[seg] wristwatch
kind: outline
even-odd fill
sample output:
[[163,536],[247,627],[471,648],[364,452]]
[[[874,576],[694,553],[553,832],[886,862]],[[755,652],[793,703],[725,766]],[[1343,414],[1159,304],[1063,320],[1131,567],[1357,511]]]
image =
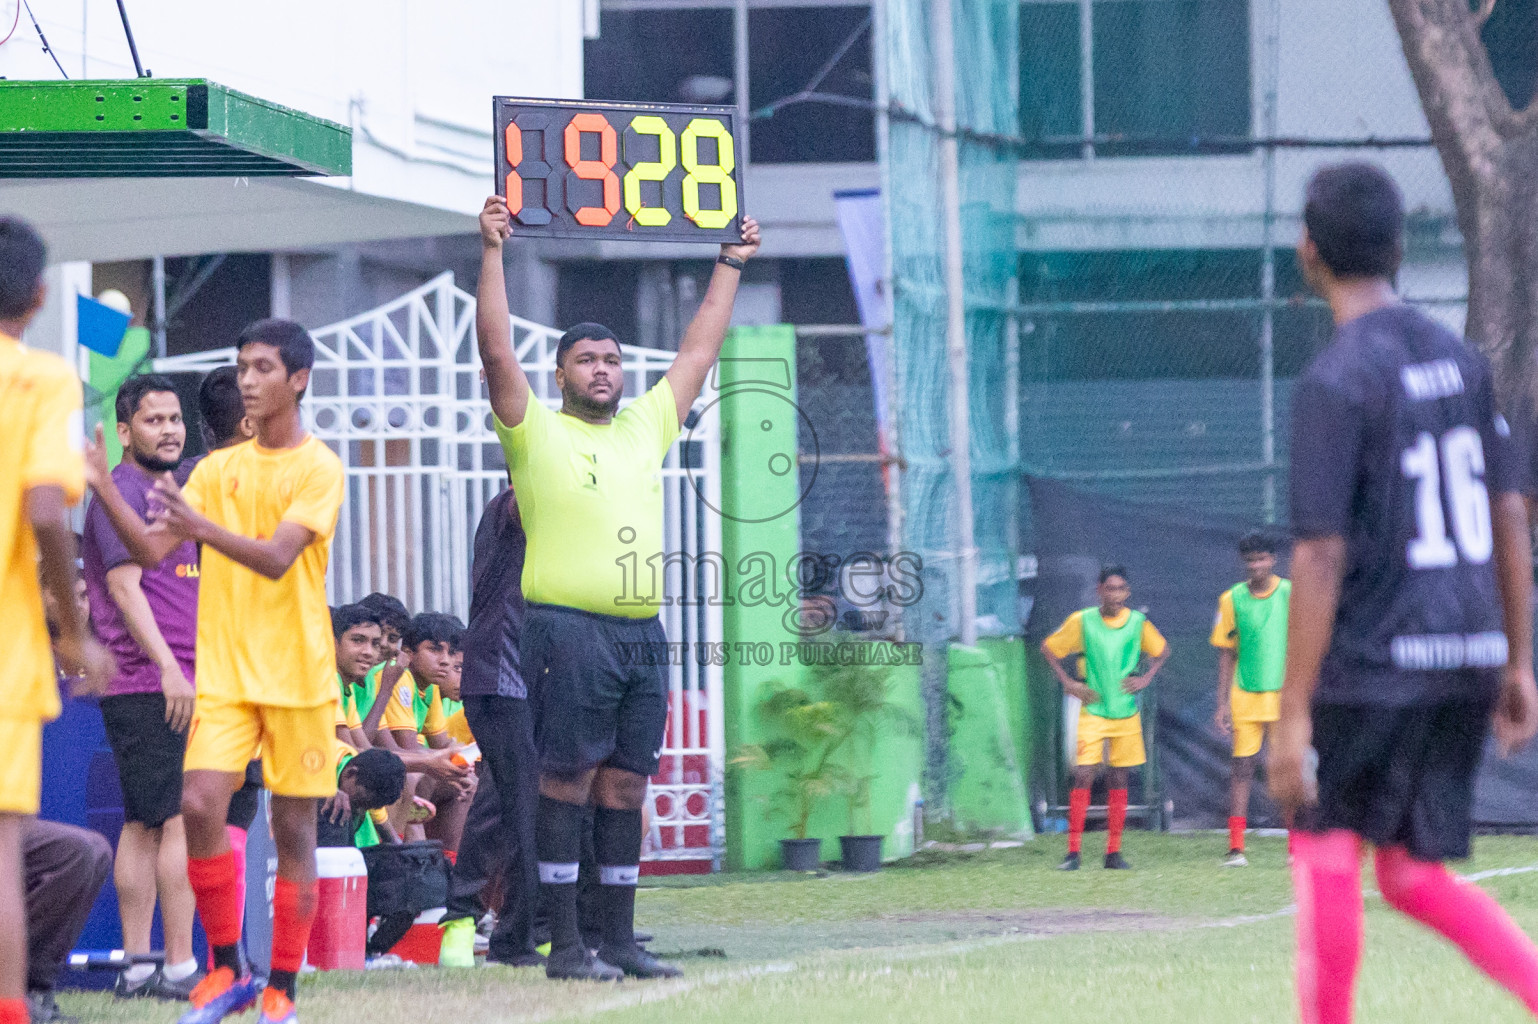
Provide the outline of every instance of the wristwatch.
[[732,256],[723,254],[718,257],[717,262],[732,268],[740,272],[744,270],[745,266],[745,261]]

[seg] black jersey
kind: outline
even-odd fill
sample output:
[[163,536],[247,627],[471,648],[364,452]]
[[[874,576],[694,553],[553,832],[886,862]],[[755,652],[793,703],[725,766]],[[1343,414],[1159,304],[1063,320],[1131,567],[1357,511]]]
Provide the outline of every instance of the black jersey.
[[1338,535],[1346,538],[1346,568],[1331,641],[1314,699],[1324,703],[1409,704],[1441,700],[1469,687],[1489,685],[1489,671],[1504,664],[1507,654],[1494,560],[1491,495],[1520,489],[1507,426],[1496,410],[1489,363],[1451,331],[1412,307],[1396,303],[1339,326],[1328,348],[1313,361],[1294,389],[1291,452],[1291,520],[1299,539]]
[[496,496],[485,509],[473,542],[472,595],[468,627],[464,639],[465,660],[461,684],[462,695],[524,698],[528,695],[520,669],[519,646],[525,605],[520,585],[526,550],[526,540],[513,490],[507,489]]

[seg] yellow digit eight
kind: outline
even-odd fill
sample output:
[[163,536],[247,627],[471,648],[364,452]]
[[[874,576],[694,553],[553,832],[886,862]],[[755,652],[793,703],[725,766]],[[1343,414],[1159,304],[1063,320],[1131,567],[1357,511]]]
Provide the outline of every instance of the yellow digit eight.
[[[732,175],[735,165],[733,140],[722,121],[712,118],[699,117],[692,120],[683,132],[681,140],[681,161],[687,173],[683,181],[682,202],[684,215],[702,229],[717,229],[726,227],[738,214],[737,188]],[[702,183],[718,185],[720,190],[720,210],[700,209],[700,187]],[[716,141],[718,157],[716,164],[703,164],[699,162],[698,147],[700,138],[712,138]]]
[[[658,157],[657,161],[635,162],[623,178],[624,206],[638,224],[644,226],[666,226],[671,220],[671,213],[661,205],[651,206],[644,205],[641,192],[641,183],[651,181],[661,183],[676,167],[676,136],[662,117],[654,115],[637,115],[628,126],[636,136],[655,136],[658,142]],[[627,163],[631,134],[626,135]]]

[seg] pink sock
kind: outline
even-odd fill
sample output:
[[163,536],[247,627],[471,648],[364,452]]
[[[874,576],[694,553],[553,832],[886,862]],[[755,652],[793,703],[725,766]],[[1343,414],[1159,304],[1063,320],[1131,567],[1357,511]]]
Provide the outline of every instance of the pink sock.
[[1349,831],[1335,830],[1326,833],[1292,832],[1294,856],[1292,869],[1297,905],[1297,986],[1302,1024],[1350,1024],[1353,1008],[1353,989],[1362,947],[1363,905],[1360,878],[1361,843],[1357,836]]
[[1375,866],[1380,891],[1390,906],[1434,930],[1458,946],[1475,966],[1518,998],[1531,1013],[1538,1014],[1538,949],[1490,895],[1475,885],[1456,878],[1440,864],[1414,860],[1404,848],[1391,847],[1376,851]]

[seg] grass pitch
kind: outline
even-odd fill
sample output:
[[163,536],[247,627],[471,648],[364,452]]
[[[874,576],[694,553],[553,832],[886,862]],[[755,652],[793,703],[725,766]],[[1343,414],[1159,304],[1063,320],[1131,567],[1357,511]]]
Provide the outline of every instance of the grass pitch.
[[[652,949],[679,961],[688,973],[683,981],[602,986],[550,983],[536,969],[417,970],[312,975],[301,980],[300,1011],[305,1024],[465,1024],[589,1020],[620,1024],[673,1020],[701,1024],[911,1021],[1191,1024],[1293,1021],[1291,897],[1282,839],[1252,839],[1247,869],[1223,869],[1226,836],[1129,834],[1125,852],[1136,871],[1106,873],[1098,867],[1103,834],[1086,837],[1085,868],[1074,874],[1053,871],[1064,850],[1061,837],[1045,837],[1018,849],[922,857],[871,876],[730,876],[672,879],[640,892],[637,919],[657,937]],[[1361,1024],[1417,1021],[1519,1022],[1528,1019],[1521,1007],[1470,968],[1452,948],[1369,897],[1365,955],[1357,996]],[[1456,867],[1465,874],[1531,868],[1481,879],[1530,933],[1538,934],[1538,838],[1490,837],[1477,840],[1474,859]],[[167,1004],[115,1003],[109,995],[64,993],[63,1009],[91,1021],[170,1024],[178,1010]],[[1364,888],[1372,889],[1370,863],[1364,866]]]

